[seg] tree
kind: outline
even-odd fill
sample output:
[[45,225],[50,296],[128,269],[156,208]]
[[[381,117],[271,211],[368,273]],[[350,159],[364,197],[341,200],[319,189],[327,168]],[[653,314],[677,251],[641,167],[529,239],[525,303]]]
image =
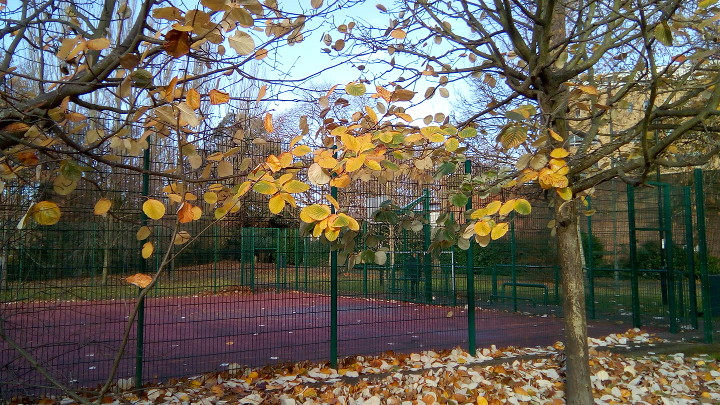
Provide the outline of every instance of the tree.
[[[243,148],[235,147],[205,153],[217,137],[216,124],[236,102],[255,103],[267,98],[268,87],[261,84],[253,94],[240,94],[235,85],[241,80],[258,80],[246,66],[282,52],[278,41],[295,44],[309,31],[309,21],[351,3],[310,2],[313,10],[282,12],[275,1],[238,3],[227,0],[203,0],[200,8],[186,10],[145,0],[132,5],[90,0],[82,2],[24,2],[18,9],[2,11],[10,22],[1,32],[4,50],[0,146],[4,154],[0,174],[5,181],[30,184],[52,180],[54,195],[29,203],[21,228],[30,220],[44,227],[60,221],[63,200],[81,181],[94,184],[99,194],[89,199],[97,215],[113,215],[114,201],[104,196],[103,174],[122,169],[154,178],[163,194],[141,197],[129,202],[146,215],[135,223],[145,259],[162,252],[161,265],[152,277],[142,273],[127,280],[142,287],[141,300],[176,253],[194,239],[182,226],[206,215],[220,221],[240,209],[239,203],[250,194],[264,195],[273,214],[297,204],[295,193],[326,200],[304,204],[299,213],[304,231],[330,244],[347,264],[387,260],[382,253],[355,249],[360,226],[347,204],[341,205],[328,189],[349,187],[353,182],[377,179],[385,184],[402,175],[426,184],[456,173],[475,137],[483,134],[488,119],[500,127],[497,140],[514,166],[490,176],[465,176],[448,200],[455,208],[464,208],[468,199],[533,182],[554,194],[555,223],[563,273],[568,363],[568,403],[592,403],[589,379],[578,212],[593,186],[617,176],[636,185],[655,167],[701,163],[718,150],[716,123],[720,94],[713,0],[690,6],[678,0],[623,2],[538,0],[534,3],[508,0],[432,3],[423,1],[400,3],[387,30],[348,22],[337,27],[343,38],[334,40],[326,33],[327,52],[357,56],[361,45],[369,47],[362,55],[391,54],[385,74],[403,71],[390,85],[375,85],[376,104],[356,111],[325,113],[334,92],[360,97],[368,93],[365,78],[329,89],[320,101],[319,141],[313,149],[303,141],[310,130],[308,119],[299,119],[298,134],[286,143],[288,149],[236,167],[231,161]],[[454,243],[465,250],[473,239],[483,247],[507,233],[511,212],[528,215],[532,208],[526,199],[495,200],[465,214],[463,224],[441,214],[431,250],[438,251]],[[476,75],[492,91],[467,122],[451,123],[448,116],[434,114],[419,128],[404,106],[415,98],[423,79],[438,80],[422,95],[447,97],[451,85]],[[610,124],[614,115],[637,100],[645,102],[640,115],[619,127]],[[700,134],[710,140],[688,157],[678,145]],[[256,20],[264,21],[264,43],[249,33]],[[264,131],[274,132],[274,119],[268,110],[261,115]],[[160,155],[161,167],[144,167],[143,156]],[[153,236],[159,227],[170,228],[171,240],[162,242]],[[3,330],[0,322],[0,335],[22,351]],[[128,336],[134,312],[124,333]]]
[[[483,103],[477,103],[469,120],[457,124],[457,128],[484,128],[487,122],[501,123],[496,139],[517,169],[489,182],[469,180],[466,198],[500,184],[506,187],[534,182],[544,189],[554,190],[554,223],[562,269],[567,350],[567,399],[572,405],[593,403],[589,374],[581,243],[578,230],[578,214],[585,196],[591,194],[594,186],[617,177],[633,185],[641,184],[655,167],[679,167],[703,164],[720,150],[718,123],[720,93],[719,32],[715,21],[718,11],[713,0],[691,3],[679,0],[645,1],[550,0],[528,1],[495,0],[431,2],[421,0],[399,2],[390,14],[389,27],[358,26],[346,41],[364,46],[371,52],[386,53],[390,56],[374,61],[390,65],[403,76],[395,82],[396,92],[419,86],[422,78],[438,81],[423,92],[426,99],[447,94],[449,84],[473,77],[484,82]],[[496,224],[487,218],[498,210],[496,205],[471,214],[475,237],[483,245]],[[431,156],[436,165],[453,158],[442,153]],[[681,147],[701,137],[707,141],[692,148]],[[452,131],[434,140],[447,142]],[[630,108],[635,114],[623,113]],[[438,130],[447,131],[447,124]]]
[[[273,120],[266,102],[271,87],[296,88],[296,79],[278,79],[258,73],[257,64],[269,67],[264,71],[281,70],[280,58],[287,46],[298,44],[328,13],[354,5],[356,1],[314,1],[290,10],[281,9],[276,0],[257,1],[203,0],[189,7],[153,0],[28,1],[0,4],[4,26],[0,28],[0,151],[0,188],[31,190],[44,183],[43,193],[15,197],[18,214],[9,218],[19,229],[48,227],[61,220],[76,221],[69,208],[83,208],[134,226],[143,248],[136,253],[144,259],[161,255],[160,265],[151,277],[144,273],[127,279],[142,288],[138,305],[174,257],[197,235],[190,235],[182,226],[204,216],[217,221],[240,209],[240,201],[255,185],[260,194],[269,194],[256,165],[272,169],[287,162],[288,153],[279,158],[274,154],[259,162],[234,158],[244,151],[239,147],[224,147],[243,137],[236,130],[230,133],[215,131],[223,116],[233,113],[273,133]],[[290,173],[277,184],[283,191],[270,208],[275,213],[280,201],[295,204],[292,195],[307,188]],[[0,315],[0,337],[5,340],[60,389],[65,386],[48,374],[6,331]],[[115,367],[122,355],[138,306],[128,319],[124,342],[118,350]],[[148,186],[144,195],[132,192],[143,180]],[[119,215],[121,206],[134,208],[136,215]],[[169,228],[170,240],[160,240],[161,228]],[[108,389],[113,377],[111,373],[98,398]],[[88,401],[75,395],[76,402]],[[8,235],[6,244],[16,240]]]

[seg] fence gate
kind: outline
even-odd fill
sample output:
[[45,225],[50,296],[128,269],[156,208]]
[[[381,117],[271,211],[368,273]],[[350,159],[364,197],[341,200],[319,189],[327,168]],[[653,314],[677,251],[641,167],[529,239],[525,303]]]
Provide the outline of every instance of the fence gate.
[[651,182],[648,186],[638,187],[627,186],[630,278],[632,297],[632,317],[634,326],[639,327],[642,323],[640,315],[647,312],[648,306],[661,306],[661,317],[667,320],[670,332],[675,333],[682,327],[698,328],[697,292],[694,251],[691,190],[688,186],[671,185],[667,183]]

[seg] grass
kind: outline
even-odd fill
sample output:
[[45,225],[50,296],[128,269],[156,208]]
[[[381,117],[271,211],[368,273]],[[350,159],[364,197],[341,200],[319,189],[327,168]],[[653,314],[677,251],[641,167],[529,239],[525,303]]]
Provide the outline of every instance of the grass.
[[[255,266],[232,261],[221,262],[181,268],[164,275],[150,296],[157,297],[205,295],[249,292],[250,287],[260,290],[266,289],[284,291],[290,290],[326,294],[330,294],[330,272],[328,268],[308,267],[290,265],[283,269],[277,269],[273,263],[261,263]],[[113,275],[103,285],[98,278],[70,278],[41,281],[11,282],[5,290],[0,291],[0,302],[67,301],[119,300],[135,298],[139,289],[125,282],[123,276]],[[402,276],[402,270],[396,270],[394,278],[392,269],[381,272],[377,266],[364,269],[359,266],[351,271],[341,271],[338,276],[338,290],[340,295],[366,297],[379,297],[404,300],[422,300],[425,294],[425,284],[422,278],[417,284],[418,294],[412,294],[413,282]],[[629,280],[618,280],[611,277],[595,278],[595,310],[599,317],[630,317],[632,305]],[[492,274],[488,271],[480,271],[475,276],[476,299],[483,306],[493,303],[503,302],[508,305],[512,300],[504,298],[512,295],[512,278],[507,274]],[[466,301],[467,279],[464,273],[456,274],[454,283],[448,266],[433,271],[432,293],[437,303],[464,305]],[[663,305],[659,280],[641,279],[639,287],[642,315],[658,318],[667,318],[667,305]],[[560,289],[556,288],[555,275],[549,270],[523,274],[515,279],[519,282],[546,285],[550,305],[560,305]],[[517,287],[517,296],[525,309],[528,303],[534,303],[538,311],[544,312],[542,305],[544,292],[542,288],[530,287]],[[506,288],[504,294],[502,288],[504,283]],[[254,285],[249,281],[254,278]]]

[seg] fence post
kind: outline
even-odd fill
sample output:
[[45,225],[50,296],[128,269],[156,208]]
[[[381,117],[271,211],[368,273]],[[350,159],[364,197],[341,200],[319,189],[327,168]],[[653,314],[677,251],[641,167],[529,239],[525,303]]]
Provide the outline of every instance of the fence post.
[[517,293],[517,285],[516,262],[516,241],[515,234],[514,213],[511,213],[509,218],[510,222],[510,244],[511,266],[512,295],[513,305],[513,311],[516,312],[518,311]]
[[[140,299],[138,307],[138,312],[136,320],[136,346],[135,383],[135,387],[139,389],[143,386],[143,371],[144,327],[145,299],[144,297]],[[150,152],[151,144],[145,150],[143,156],[143,166],[144,172],[142,175],[142,195],[146,200],[149,195],[149,184],[150,180],[149,175],[151,151]],[[141,259],[140,264],[140,273],[147,273],[147,259]],[[148,218],[143,211],[141,214],[141,223],[146,226]]]
[[[595,297],[594,274],[593,242],[592,223],[592,215],[587,215],[587,246],[585,250],[587,257],[585,261],[587,267],[588,289],[588,293],[586,305],[589,311],[589,319],[596,319]],[[588,211],[592,209],[592,199],[589,195],[586,199]]]
[[216,293],[218,289],[217,272],[217,265],[219,257],[218,254],[218,239],[219,237],[218,232],[219,230],[217,225],[214,225],[213,228],[213,291]]
[[281,245],[280,228],[275,228],[275,259],[275,288],[276,292],[280,292],[281,277],[281,273],[280,269],[281,265]]
[[[467,288],[467,314],[468,336],[468,352],[474,356],[476,349],[476,336],[475,313],[475,308],[476,304],[475,297],[475,283],[474,260],[474,241],[471,239],[470,245],[466,252],[466,266]],[[471,175],[472,171],[471,162],[470,160],[465,160],[465,174]],[[466,210],[472,210],[472,195],[471,195],[466,205]]]
[[[363,296],[367,298],[368,294],[368,270],[367,263],[363,262],[362,267],[362,271],[363,277],[362,286]],[[363,250],[367,249],[366,239],[367,235],[367,221],[363,221],[362,228]]]
[[[299,253],[298,248],[299,250],[299,232],[296,228],[293,232],[294,255],[295,277],[295,290],[299,291]],[[307,254],[303,251],[303,255]]]
[[426,188],[424,191],[423,206],[423,210],[425,221],[423,225],[423,248],[425,253],[424,256],[424,266],[426,282],[425,285],[425,302],[430,303],[433,301],[432,258],[428,252],[430,247],[431,231],[429,222],[430,218],[430,190]]
[[663,192],[663,218],[665,229],[664,245],[666,257],[666,269],[668,289],[669,323],[671,333],[678,333],[678,327],[677,310],[678,304],[677,295],[677,284],[675,275],[672,231],[671,194],[670,185],[662,186]]
[[255,228],[250,226],[250,252],[249,256],[250,260],[250,287],[251,291],[255,291]]
[[240,284],[245,287],[246,284],[245,269],[244,259],[245,261],[245,249],[244,245],[245,233],[245,228],[241,226],[239,229],[240,233],[240,248],[239,246],[240,254],[239,256],[240,260]]
[[687,186],[683,186],[683,198],[686,246],[685,250],[687,259],[687,269],[688,285],[690,322],[693,329],[698,329],[697,308],[696,273],[695,275],[694,245],[694,241],[692,217],[692,204],[690,188]]
[[[330,256],[331,273],[330,310],[330,363],[332,368],[337,368],[338,362],[338,257],[336,249],[331,249]],[[338,195],[336,187],[331,187],[331,196],[336,200]],[[335,213],[335,209],[333,205],[331,208],[332,213]]]
[[713,330],[710,300],[710,283],[707,264],[708,262],[706,233],[705,210],[704,176],[701,169],[694,169],[694,176],[696,215],[699,255],[699,263],[702,287],[701,292],[703,307],[703,324],[705,343],[713,343]]
[[628,214],[629,232],[629,253],[631,272],[631,289],[632,311],[632,317],[633,327],[637,328],[641,326],[640,313],[639,287],[638,280],[636,234],[635,201],[634,187],[628,184],[627,187]]

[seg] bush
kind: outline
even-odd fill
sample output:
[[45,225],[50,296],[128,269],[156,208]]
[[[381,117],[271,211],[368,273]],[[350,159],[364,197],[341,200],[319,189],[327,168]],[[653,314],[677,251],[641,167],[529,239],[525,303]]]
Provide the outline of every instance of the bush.
[[[595,235],[589,235],[582,231],[581,236],[585,261],[587,263],[589,262],[588,258],[592,257],[593,267],[603,267],[604,246],[600,238]],[[590,245],[590,249],[588,249],[588,241]]]

